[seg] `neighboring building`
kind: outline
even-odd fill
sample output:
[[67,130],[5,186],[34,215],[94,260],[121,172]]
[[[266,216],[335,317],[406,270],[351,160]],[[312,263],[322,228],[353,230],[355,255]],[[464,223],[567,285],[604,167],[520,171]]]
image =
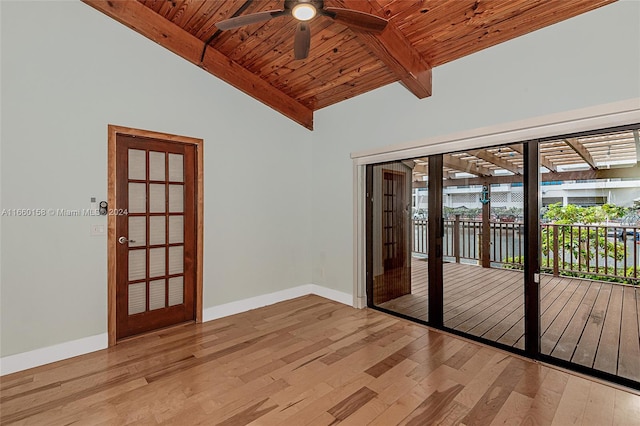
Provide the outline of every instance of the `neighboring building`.
[[[640,180],[630,180],[613,179],[609,180],[596,180],[559,182],[551,181],[542,183],[542,206],[558,203],[585,206],[603,205],[608,203],[624,207],[632,207],[640,194]],[[443,206],[453,208],[481,208],[480,195],[483,188],[479,185],[468,186],[446,187],[443,192]],[[523,186],[519,183],[509,184],[491,185],[491,207],[508,208],[521,208],[524,199]],[[427,209],[427,188],[414,188],[413,193],[413,204],[414,210]]]

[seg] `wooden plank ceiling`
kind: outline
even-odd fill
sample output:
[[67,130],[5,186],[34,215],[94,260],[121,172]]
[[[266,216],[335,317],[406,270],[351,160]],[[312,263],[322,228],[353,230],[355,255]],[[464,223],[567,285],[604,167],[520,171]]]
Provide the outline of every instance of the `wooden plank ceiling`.
[[264,23],[251,24],[235,30],[219,31],[215,23],[232,17],[263,11],[283,9],[284,0],[82,0],[87,4],[115,19],[308,128],[313,129],[313,111],[350,98],[393,82],[400,82],[420,99],[431,95],[431,69],[483,49],[611,3],[616,0],[326,0],[323,6],[348,8],[373,14],[388,19],[389,23],[381,34],[373,34],[352,29],[321,15],[310,21],[311,43],[309,56],[303,60],[294,60],[292,45],[297,21],[290,16],[278,17]]

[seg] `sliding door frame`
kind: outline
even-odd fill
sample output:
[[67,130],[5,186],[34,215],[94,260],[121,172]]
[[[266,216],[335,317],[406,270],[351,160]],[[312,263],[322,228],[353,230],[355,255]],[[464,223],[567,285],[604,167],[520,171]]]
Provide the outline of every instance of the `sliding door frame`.
[[525,351],[526,355],[532,358],[538,358],[541,347],[540,292],[540,208],[541,201],[540,186],[540,173],[539,142],[536,140],[523,143],[524,177],[523,181],[525,202],[524,217],[524,315],[524,327]]
[[[372,213],[369,201],[365,202],[366,208],[358,208],[358,200],[365,200],[368,179],[371,173],[366,173],[365,167],[387,162],[430,156],[429,167],[429,207],[439,206],[439,209],[429,209],[429,235],[440,235],[442,203],[442,158],[441,154],[519,142],[524,144],[525,170],[523,183],[525,188],[525,237],[524,254],[528,260],[524,273],[525,296],[525,350],[520,350],[472,336],[444,327],[442,323],[442,259],[438,262],[430,262],[429,274],[437,284],[429,286],[429,322],[417,321],[440,329],[533,358],[620,383],[625,381],[591,369],[585,370],[541,354],[540,335],[540,298],[539,207],[541,203],[539,187],[540,183],[538,146],[540,140],[568,134],[585,133],[640,123],[640,98],[538,118],[430,139],[421,142],[352,154],[354,173],[354,295],[369,293],[365,286],[370,285],[371,256],[366,255],[369,250],[367,237],[370,233],[367,217]],[[429,258],[438,258],[438,248],[442,243],[438,247],[438,238],[429,238]],[[628,386],[634,384],[622,383]],[[438,204],[438,190],[440,199]]]
[[443,249],[444,223],[442,214],[443,188],[442,182],[443,178],[443,154],[437,154],[429,157],[428,172],[429,172],[428,189],[428,284],[429,325],[439,328],[444,328],[444,298]]
[[367,165],[465,150],[523,141],[553,137],[557,135],[591,131],[604,128],[628,125],[640,122],[640,97],[628,100],[612,103],[483,128],[460,132],[392,146],[352,153],[353,167],[353,239],[354,277],[353,288],[354,306],[362,308],[366,292],[366,207],[364,202],[366,194],[366,174],[365,169]]

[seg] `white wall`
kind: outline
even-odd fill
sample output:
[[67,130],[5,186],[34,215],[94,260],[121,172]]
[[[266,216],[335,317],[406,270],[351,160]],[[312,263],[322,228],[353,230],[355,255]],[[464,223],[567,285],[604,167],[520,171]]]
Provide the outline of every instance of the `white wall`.
[[[205,225],[204,308],[311,283],[311,264],[308,243],[311,237],[310,196],[308,189],[310,178],[311,132],[88,6],[77,1],[17,2],[1,1],[1,208],[55,208],[76,209],[89,208],[89,198],[107,199],[107,123],[196,137],[205,139]],[[6,356],[106,332],[106,237],[90,236],[90,224],[106,224],[106,218],[50,217],[35,218],[1,217],[1,356]]]
[[[397,83],[317,112],[314,134],[107,17],[78,1],[16,2],[4,0],[0,2],[1,71],[0,208],[88,208],[89,197],[106,198],[106,140],[108,123],[203,138],[205,142],[205,308],[290,288],[311,282],[351,294],[353,281],[352,172],[350,152],[640,96],[640,2],[617,3],[476,54],[434,70],[434,96],[420,101]],[[0,356],[11,355],[106,332],[106,239],[89,235],[90,224],[107,222],[102,218],[0,218],[0,254]]]
[[349,153],[400,143],[420,140],[432,137],[633,98],[640,97],[640,1],[621,1],[433,69],[433,96],[420,101],[399,84],[390,85],[317,112],[312,151],[313,177],[313,282],[344,292],[353,292],[353,171]]

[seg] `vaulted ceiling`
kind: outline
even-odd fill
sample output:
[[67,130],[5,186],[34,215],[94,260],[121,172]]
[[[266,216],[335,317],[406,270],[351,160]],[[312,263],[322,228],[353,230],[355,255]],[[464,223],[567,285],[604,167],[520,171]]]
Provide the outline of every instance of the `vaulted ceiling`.
[[311,43],[308,57],[303,60],[294,60],[293,43],[297,21],[288,15],[226,31],[219,30],[215,24],[228,18],[264,11],[283,9],[283,0],[84,0],[88,4],[306,127],[312,129],[314,111],[390,83],[399,81],[418,98],[426,98],[432,94],[431,72],[432,68],[610,3],[614,0],[326,0],[323,6],[353,9],[388,19],[387,27],[379,34],[357,30],[324,16],[317,16],[310,21]]

